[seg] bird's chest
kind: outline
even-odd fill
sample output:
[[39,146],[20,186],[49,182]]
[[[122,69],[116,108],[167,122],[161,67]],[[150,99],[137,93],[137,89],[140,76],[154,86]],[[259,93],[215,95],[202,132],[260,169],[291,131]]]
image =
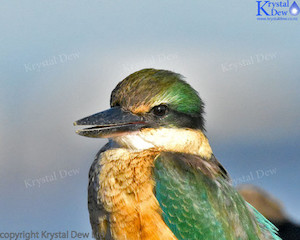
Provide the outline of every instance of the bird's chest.
[[101,164],[102,166],[99,181],[100,186],[99,193],[102,204],[109,215],[110,230],[114,239],[176,239],[164,222],[161,216],[161,210],[157,200],[154,195],[153,191],[154,187],[154,181],[152,177],[152,171],[155,157],[160,153],[153,150],[146,150],[139,152],[134,152],[123,149],[112,149],[103,153],[101,157]]
[[102,202],[106,210],[110,212],[115,212],[131,204],[136,204],[146,200],[148,198],[153,194],[153,188],[154,184],[152,178],[152,174],[153,162],[157,153],[153,151],[132,152],[124,149],[112,149],[114,150],[109,150],[103,153],[101,160],[101,165],[102,165],[99,182],[100,184],[100,193]]

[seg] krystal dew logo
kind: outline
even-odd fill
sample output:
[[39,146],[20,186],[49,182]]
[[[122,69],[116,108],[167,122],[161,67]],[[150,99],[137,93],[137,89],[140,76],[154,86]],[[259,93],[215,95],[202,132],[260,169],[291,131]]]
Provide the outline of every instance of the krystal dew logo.
[[257,12],[256,17],[257,15],[257,20],[298,20],[297,16],[300,12],[300,10],[299,6],[296,1],[291,1],[292,3],[290,4],[290,0],[282,1],[272,1],[266,0],[264,1],[256,1],[257,5]]

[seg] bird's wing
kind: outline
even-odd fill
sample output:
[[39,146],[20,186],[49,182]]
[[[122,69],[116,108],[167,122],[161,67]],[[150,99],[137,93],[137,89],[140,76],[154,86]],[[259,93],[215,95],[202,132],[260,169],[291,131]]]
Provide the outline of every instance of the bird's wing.
[[[260,223],[256,220],[257,216],[249,209],[247,204],[232,186],[226,172],[219,162],[212,156],[211,160],[206,160],[198,156],[178,153],[164,152],[155,160],[154,175],[156,184],[155,193],[157,199],[163,211],[163,217],[165,222],[178,239],[187,239],[191,240],[196,239],[241,240],[249,240],[276,239],[270,238],[264,233],[265,229],[262,229]],[[274,230],[267,227],[269,232]]]
[[108,240],[112,239],[111,235],[111,231],[110,231],[108,222],[109,216],[108,212],[105,210],[101,202],[99,194],[99,190],[100,186],[99,179],[101,168],[101,163],[100,165],[101,157],[101,153],[105,152],[105,151],[114,147],[112,142],[108,142],[104,147],[102,147],[96,155],[94,161],[91,166],[89,173],[88,197],[88,206],[90,218],[90,222],[92,227],[93,233],[94,238],[99,239],[103,239]]
[[281,239],[277,234],[278,228],[268,220],[259,212],[254,208],[251,204],[247,203],[249,210],[254,214],[257,221],[261,230],[262,230],[263,234],[264,235],[266,239],[277,240],[281,240]]

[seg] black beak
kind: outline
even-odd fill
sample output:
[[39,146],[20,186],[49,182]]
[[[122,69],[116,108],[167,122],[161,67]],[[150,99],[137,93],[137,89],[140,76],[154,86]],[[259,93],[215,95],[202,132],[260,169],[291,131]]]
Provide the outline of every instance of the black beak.
[[119,107],[114,107],[109,109],[102,112],[97,113],[74,122],[74,126],[79,125],[90,125],[90,127],[81,130],[77,130],[76,133],[82,136],[100,138],[108,138],[126,133],[127,132],[131,132],[140,130],[142,128],[147,127],[147,125],[144,118],[140,116],[132,114],[131,112],[124,111]]

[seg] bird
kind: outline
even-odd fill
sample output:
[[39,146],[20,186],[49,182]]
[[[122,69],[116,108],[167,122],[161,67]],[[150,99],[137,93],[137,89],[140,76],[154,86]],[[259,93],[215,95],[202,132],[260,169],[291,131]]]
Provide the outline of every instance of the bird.
[[134,72],[117,84],[110,96],[110,109],[89,116],[76,121],[73,125],[85,127],[75,132],[81,136],[97,138],[107,138],[108,142],[97,154],[91,166],[89,173],[88,200],[89,215],[94,238],[99,239],[130,240],[202,240],[279,240],[276,227],[259,213],[256,209],[246,202],[233,186],[229,174],[214,155],[206,135],[204,115],[204,104],[197,91],[188,84],[183,76],[177,73],[167,70],[148,68]]

